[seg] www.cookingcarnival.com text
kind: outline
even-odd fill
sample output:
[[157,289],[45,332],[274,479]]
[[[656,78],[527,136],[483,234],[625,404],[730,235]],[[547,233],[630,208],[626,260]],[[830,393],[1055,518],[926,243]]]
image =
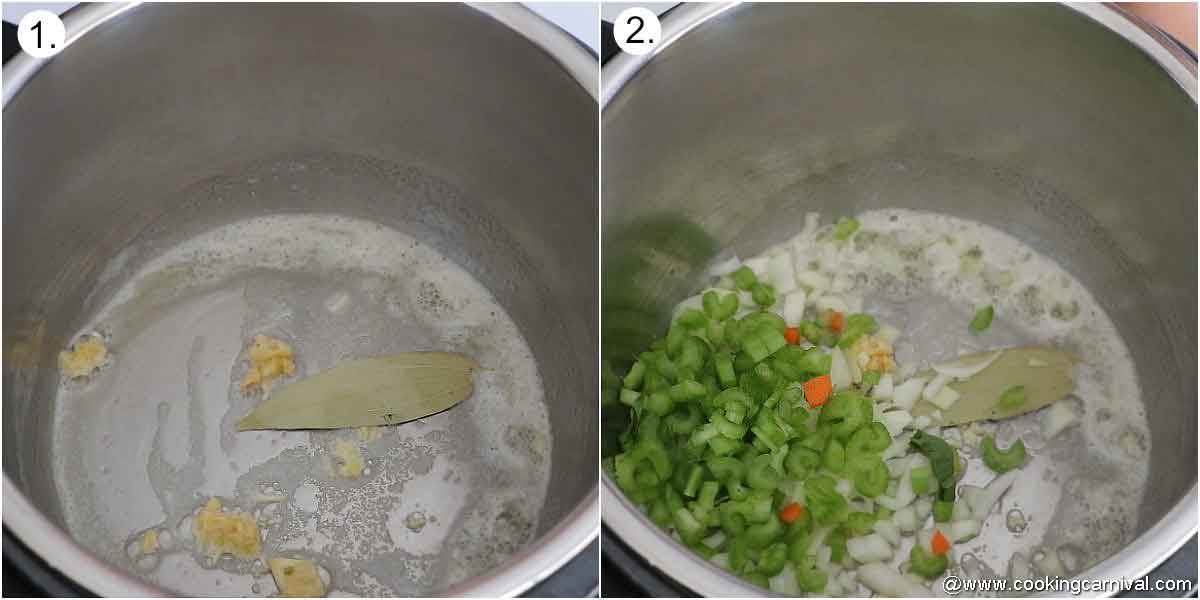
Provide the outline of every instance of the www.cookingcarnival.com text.
[[1188,579],[1156,579],[1152,581],[1147,577],[1137,578],[1120,578],[1088,579],[1048,577],[1016,579],[998,578],[967,578],[954,575],[949,575],[943,579],[942,586],[945,592],[951,596],[1002,592],[1044,594],[1066,594],[1075,595],[1101,593],[1139,592],[1166,593],[1185,591],[1191,588],[1192,584]]

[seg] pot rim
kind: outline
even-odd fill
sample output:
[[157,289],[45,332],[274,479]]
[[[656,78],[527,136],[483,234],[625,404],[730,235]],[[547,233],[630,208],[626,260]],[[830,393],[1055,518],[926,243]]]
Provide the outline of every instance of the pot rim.
[[[625,497],[607,473],[602,473],[602,521],[647,562],[697,594],[713,597],[748,597],[763,595],[762,590],[704,560],[675,539],[666,535]],[[1072,578],[1078,581],[1099,579],[1101,574],[1123,573],[1128,579],[1137,579],[1148,574],[1197,534],[1197,488],[1195,484],[1164,516],[1121,551]],[[1197,99],[1197,63],[1166,34],[1111,4],[1083,3],[1063,3],[1068,7],[1124,38],[1146,54],[1164,70],[1195,103]],[[661,17],[662,41],[652,52],[639,56],[621,52],[602,67],[601,107],[602,112],[656,55],[697,27],[743,4],[739,2],[718,3],[682,3]],[[1115,592],[1106,592],[1092,596],[1111,596]]]
[[[91,591],[103,596],[148,597],[168,597],[176,594],[147,583],[97,558],[36,508],[5,472],[3,476],[3,525],[25,545],[54,569]],[[599,490],[597,484],[572,510],[565,518],[498,567],[441,591],[442,596],[507,597],[516,596],[549,577],[600,536]],[[467,3],[469,7],[495,20],[526,39],[553,59],[594,99],[598,98],[598,69],[595,57],[580,41],[527,8],[517,4]],[[97,4],[84,3],[71,8],[62,17],[67,34],[64,48],[99,26],[139,6],[140,2]],[[39,59],[22,52],[12,58],[3,69],[3,107],[7,106],[42,67],[54,58]]]

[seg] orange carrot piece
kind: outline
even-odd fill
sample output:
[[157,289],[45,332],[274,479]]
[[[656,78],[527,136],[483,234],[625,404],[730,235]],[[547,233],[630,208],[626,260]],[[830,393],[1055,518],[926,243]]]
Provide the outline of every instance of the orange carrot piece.
[[951,543],[940,530],[935,530],[931,540],[932,553],[935,555],[945,555],[951,548]]
[[780,511],[779,516],[784,523],[791,524],[803,515],[803,507],[798,503],[794,502],[787,505]]
[[798,345],[802,338],[798,328],[794,327],[787,327],[784,333],[784,337],[787,342],[792,345]]
[[832,383],[830,375],[824,375],[809,380],[803,383],[802,386],[806,399],[809,405],[814,408],[821,406],[826,403],[832,391]]
[[846,322],[845,314],[837,311],[833,311],[830,320],[829,325],[832,330],[839,333],[845,328]]

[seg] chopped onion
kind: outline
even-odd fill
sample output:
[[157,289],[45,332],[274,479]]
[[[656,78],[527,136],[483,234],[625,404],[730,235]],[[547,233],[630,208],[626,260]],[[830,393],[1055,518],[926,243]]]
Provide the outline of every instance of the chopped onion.
[[916,418],[913,424],[915,429],[921,430],[925,430],[931,424],[931,420],[927,415],[923,415]]
[[984,492],[984,488],[979,486],[971,485],[963,485],[959,487],[958,496],[963,501],[956,504],[965,504],[971,511],[972,515],[983,519],[983,515],[976,515],[973,507],[977,505],[981,496]]
[[893,401],[895,405],[904,410],[911,410],[925,385],[926,381],[924,378],[912,378],[895,387],[893,397]]
[[1047,411],[1042,423],[1042,428],[1044,437],[1049,440],[1055,437],[1063,431],[1078,422],[1078,418],[1071,403],[1066,401],[1059,401],[1051,405]]
[[915,535],[915,544],[920,546],[926,553],[932,555],[932,539],[935,529],[929,528],[918,531]]
[[835,488],[838,493],[844,496],[849,496],[853,494],[854,490],[854,484],[848,479],[838,479]]
[[892,547],[885,538],[878,534],[873,533],[865,536],[851,538],[846,541],[846,549],[851,558],[860,563],[867,563],[883,561],[890,559],[893,553]]
[[972,508],[966,501],[954,502],[951,521],[969,520],[974,517]]
[[856,356],[851,356],[848,350],[843,352],[847,365],[850,376],[852,382],[857,384],[861,383],[863,373]]
[[767,279],[767,273],[769,262],[768,258],[764,256],[756,256],[756,257],[745,260],[744,265],[750,268],[759,280]]
[[960,398],[960,393],[948,386],[944,386],[928,401],[943,410],[947,410],[957,402]]
[[844,313],[848,312],[849,308],[846,302],[841,296],[833,294],[826,294],[815,297],[814,301],[816,308],[821,311],[827,310],[831,310]]
[[921,497],[913,505],[915,510],[918,523],[923,523],[929,516],[932,512],[932,500],[927,497]]
[[982,355],[975,355],[969,359],[965,358],[954,361],[932,364],[932,369],[939,374],[948,376],[953,379],[963,379],[968,378],[980,372],[992,363],[1001,355],[1002,351],[999,350]]
[[973,501],[970,505],[973,514],[977,519],[985,520],[991,512],[993,507],[1004,493],[1012,486],[1019,474],[1020,470],[1013,470],[996,477],[980,492],[974,496]]
[[794,570],[790,562],[786,562],[783,569],[778,575],[769,579],[769,589],[778,594],[789,597],[797,597],[801,595],[802,591],[799,587]]
[[872,388],[871,397],[877,400],[883,400],[892,398],[894,393],[894,381],[891,374],[881,375],[879,382]]
[[783,309],[783,316],[786,323],[793,326],[799,323],[803,318],[807,294],[803,289],[793,289],[784,296]]
[[828,546],[822,546],[817,550],[816,557],[816,562],[819,568],[823,570],[828,570],[831,563],[831,548]]
[[881,414],[879,419],[883,424],[893,438],[900,434],[904,428],[913,422],[913,418],[911,414],[906,411],[900,410],[896,410]]
[[906,467],[900,476],[896,493],[894,497],[884,496],[878,497],[876,501],[881,505],[894,511],[910,504],[915,500],[916,495],[912,487],[910,472],[914,462],[910,459],[905,459]]
[[708,275],[712,277],[720,277],[731,274],[743,265],[738,257],[735,255],[727,259],[715,263],[710,266],[708,270]]
[[911,436],[906,434],[902,434],[894,439],[889,447],[882,452],[881,459],[886,460],[896,457],[904,456],[910,453],[909,443]]
[[864,585],[880,596],[885,597],[929,597],[933,595],[932,590],[911,580],[892,567],[881,563],[872,563],[859,566],[857,570],[859,579]]
[[831,284],[830,277],[818,271],[804,271],[797,273],[796,278],[797,282],[815,294],[828,289]]
[[903,534],[910,534],[919,529],[920,525],[914,505],[910,505],[895,511],[893,515],[893,522]]
[[848,596],[855,596],[854,592],[858,588],[857,579],[857,574],[855,570],[846,570],[839,575],[838,578],[839,584],[843,587]]
[[922,393],[922,398],[930,402],[943,388],[952,379],[948,376],[943,374],[938,374],[926,385]]
[[981,522],[973,519],[965,519],[963,520],[956,520],[950,523],[945,534],[954,542],[959,543],[967,541],[975,537],[979,534],[981,527]]
[[848,388],[851,384],[850,372],[844,355],[840,348],[834,347],[831,353],[831,370],[830,374],[832,386],[836,390],[840,390]]
[[767,270],[767,279],[775,288],[778,294],[784,294],[793,290],[797,287],[791,254],[788,252],[784,251],[776,254],[769,259]]
[[[873,526],[873,531],[885,539],[893,546],[899,546],[901,537],[901,530],[895,522],[891,520],[881,520],[876,521]],[[905,509],[910,509],[910,507],[905,507]]]

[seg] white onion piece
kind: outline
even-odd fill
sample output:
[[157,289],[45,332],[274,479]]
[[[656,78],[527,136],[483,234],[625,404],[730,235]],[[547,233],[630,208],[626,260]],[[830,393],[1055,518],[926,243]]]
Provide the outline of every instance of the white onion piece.
[[832,283],[830,277],[818,271],[803,271],[796,274],[796,281],[811,292],[817,293],[829,289]]
[[[948,386],[944,386],[928,401],[943,410],[951,408],[960,398],[960,393]],[[940,421],[940,413],[938,416]]]
[[980,521],[972,519],[965,519],[952,521],[947,528],[946,535],[955,543],[959,543],[967,541],[975,537],[979,534],[982,525]]
[[929,517],[932,512],[932,500],[928,497],[921,497],[913,505],[919,524],[924,522]]
[[[881,520],[875,522],[873,526],[873,531],[885,539],[893,546],[899,546],[901,537],[901,530],[893,520]],[[904,507],[907,509],[911,507]]]
[[910,534],[916,531],[920,526],[917,516],[916,510],[914,505],[910,505],[895,511],[893,515],[893,522],[902,533],[906,534]]
[[992,363],[1003,353],[1000,349],[983,355],[973,356],[970,361],[966,358],[943,363],[931,364],[932,369],[939,374],[948,376],[953,379],[963,379],[968,378],[980,372]]
[[836,390],[842,390],[848,388],[851,383],[849,367],[845,357],[840,348],[834,347],[831,353],[831,369],[830,374],[832,386]]
[[893,395],[893,403],[898,407],[909,412],[912,409],[925,386],[926,382],[925,378],[912,378],[895,387]]
[[1013,470],[996,477],[973,498],[974,502],[970,505],[973,515],[980,520],[985,520],[992,511],[993,506],[997,503],[1002,495],[1012,486],[1020,472],[1019,470]]
[[849,312],[849,307],[845,300],[840,296],[835,294],[824,294],[816,297],[813,301],[818,311],[831,310],[844,313]]
[[904,428],[913,422],[913,416],[904,410],[896,410],[881,414],[879,419],[883,424],[893,438],[900,434]]
[[893,398],[895,388],[893,376],[889,374],[881,375],[879,382],[872,388],[871,397],[877,400],[884,400]]
[[785,251],[772,256],[769,261],[767,269],[767,279],[775,288],[777,293],[781,294],[785,294],[793,290],[797,287],[791,255]]
[[961,502],[956,503],[956,508],[958,504],[965,504],[971,511],[972,517],[983,518],[983,515],[977,515],[973,508],[980,502],[980,498],[984,491],[983,487],[971,485],[963,485],[959,487],[958,496]]
[[843,351],[843,355],[844,355],[852,382],[856,384],[861,383],[863,374],[862,370],[858,362],[857,357],[851,355],[849,351]]
[[786,323],[793,326],[798,324],[803,318],[807,295],[803,289],[793,289],[784,296],[783,307],[783,316]]
[[769,579],[769,589],[773,592],[788,597],[796,597],[800,596],[802,591],[799,587],[794,571],[790,562],[787,562],[778,575]]
[[837,480],[835,488],[838,493],[844,496],[850,496],[854,491],[854,484],[848,479],[841,478]]
[[929,528],[918,531],[915,535],[915,544],[920,546],[927,554],[932,555],[932,540],[934,529]]
[[708,275],[712,277],[721,277],[735,272],[742,264],[738,257],[735,255],[727,259],[715,263],[710,266],[708,270]]
[[872,563],[859,566],[857,570],[859,579],[864,585],[881,597],[933,597],[932,590],[909,579],[892,567],[881,563]]
[[873,533],[865,536],[851,538],[846,541],[846,549],[851,558],[860,563],[868,563],[885,561],[891,558],[893,554],[892,547],[885,538],[878,534]]
[[1070,402],[1064,401],[1059,401],[1051,405],[1047,411],[1042,423],[1042,429],[1044,437],[1048,440],[1055,437],[1065,430],[1078,422],[1078,418]]
[[952,379],[948,376],[943,374],[938,374],[927,384],[922,392],[922,398],[930,402],[943,388]]

